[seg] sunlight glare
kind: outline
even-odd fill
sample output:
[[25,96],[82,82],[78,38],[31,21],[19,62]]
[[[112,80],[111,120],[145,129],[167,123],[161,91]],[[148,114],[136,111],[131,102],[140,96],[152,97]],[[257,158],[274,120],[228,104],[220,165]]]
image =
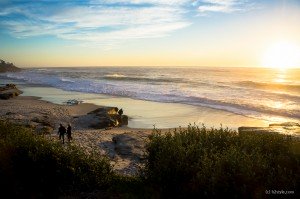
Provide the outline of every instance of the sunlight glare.
[[274,68],[280,69],[295,68],[300,67],[300,47],[292,43],[288,42],[279,42],[269,47],[264,55],[262,63],[263,67]]

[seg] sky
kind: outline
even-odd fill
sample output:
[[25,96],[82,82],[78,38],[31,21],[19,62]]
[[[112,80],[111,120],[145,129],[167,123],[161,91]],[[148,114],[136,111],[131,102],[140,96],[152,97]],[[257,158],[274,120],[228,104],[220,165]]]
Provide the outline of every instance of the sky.
[[[292,64],[300,64],[300,58],[294,49],[300,49],[300,0],[85,0],[67,0],[63,1],[53,0],[28,1],[16,0],[0,0],[0,59],[12,62],[21,67],[100,66],[204,66],[235,67],[262,67],[264,63],[276,63],[284,60],[265,60],[281,54],[281,52],[273,52],[277,43],[285,43],[287,51],[293,51],[295,60]],[[286,56],[286,61],[291,59]]]

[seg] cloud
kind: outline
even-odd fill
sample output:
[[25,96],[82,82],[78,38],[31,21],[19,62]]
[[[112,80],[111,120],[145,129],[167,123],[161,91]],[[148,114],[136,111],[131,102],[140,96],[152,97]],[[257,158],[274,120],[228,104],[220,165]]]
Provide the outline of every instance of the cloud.
[[250,5],[254,5],[249,3],[245,0],[201,0],[196,2],[200,4],[197,10],[201,13],[214,12],[218,12],[229,13],[237,11],[244,11],[250,8]]
[[0,16],[0,28],[7,31],[14,36],[20,38],[37,36],[42,35],[53,35],[59,38],[84,42],[90,42],[99,45],[106,45],[110,43],[119,43],[136,39],[154,38],[166,36],[177,30],[187,27],[192,23],[191,9],[198,9],[200,13],[209,12],[230,12],[238,9],[242,4],[235,0],[104,0],[74,1],[43,0],[39,1],[8,1],[1,5]]
[[100,3],[104,2],[107,3],[115,3],[132,4],[144,4],[167,5],[180,5],[188,3],[194,1],[192,0],[93,0],[90,2],[95,3]]
[[[17,3],[9,5],[0,11],[0,26],[8,31],[16,37],[28,37],[40,35],[54,35],[60,38],[74,40],[93,42],[98,42],[121,41],[133,39],[161,37],[181,28],[187,27],[190,23],[185,17],[186,12],[179,4],[187,1],[180,0],[171,1],[161,0],[135,0],[131,1],[125,0],[112,0],[108,1],[92,1],[82,4],[76,4],[53,2],[48,4],[39,2],[35,2],[20,4]],[[177,2],[176,6],[172,5]],[[132,4],[139,5],[141,6],[135,6]]]

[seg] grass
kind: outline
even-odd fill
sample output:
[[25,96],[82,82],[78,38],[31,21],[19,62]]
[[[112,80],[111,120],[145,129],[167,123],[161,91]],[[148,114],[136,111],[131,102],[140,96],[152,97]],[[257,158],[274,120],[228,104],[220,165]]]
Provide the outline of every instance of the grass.
[[272,134],[239,134],[228,129],[208,129],[204,127],[190,126],[186,129],[179,129],[163,135],[158,129],[151,135],[146,147],[147,151],[145,155],[145,166],[138,177],[120,176],[114,173],[108,159],[96,153],[90,154],[85,154],[82,149],[72,145],[64,146],[60,143],[46,139],[42,136],[36,135],[27,128],[0,121],[0,179],[1,195],[7,194],[10,198],[55,198],[64,196],[107,198],[219,198],[227,196],[234,198],[267,198],[265,190],[278,190],[295,191],[295,195],[299,192],[300,172],[300,165],[299,142],[288,136]]

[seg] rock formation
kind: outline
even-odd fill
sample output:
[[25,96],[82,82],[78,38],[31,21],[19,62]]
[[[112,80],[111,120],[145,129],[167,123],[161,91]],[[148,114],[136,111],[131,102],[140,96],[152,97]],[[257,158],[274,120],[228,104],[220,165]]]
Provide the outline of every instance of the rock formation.
[[21,69],[17,67],[12,63],[5,62],[5,61],[0,59],[0,73],[9,72],[14,72],[21,71]]
[[145,141],[147,137],[147,136],[141,133],[140,134],[129,132],[127,132],[123,134],[115,135],[112,139],[112,140],[115,146],[115,150],[117,154],[118,155],[123,157],[128,158],[139,160],[143,158],[145,145]]
[[76,122],[82,124],[84,127],[84,123],[89,123],[89,127],[95,128],[96,129],[100,129],[112,127],[117,127],[125,125],[129,124],[128,123],[128,116],[124,115],[119,115],[118,112],[118,108],[116,107],[102,107],[104,108],[99,108],[95,110],[90,112],[86,115],[78,117],[76,121]]
[[6,86],[2,87],[0,87],[0,99],[2,99],[6,100],[17,96],[23,93],[16,87],[16,85],[12,84],[6,84]]

